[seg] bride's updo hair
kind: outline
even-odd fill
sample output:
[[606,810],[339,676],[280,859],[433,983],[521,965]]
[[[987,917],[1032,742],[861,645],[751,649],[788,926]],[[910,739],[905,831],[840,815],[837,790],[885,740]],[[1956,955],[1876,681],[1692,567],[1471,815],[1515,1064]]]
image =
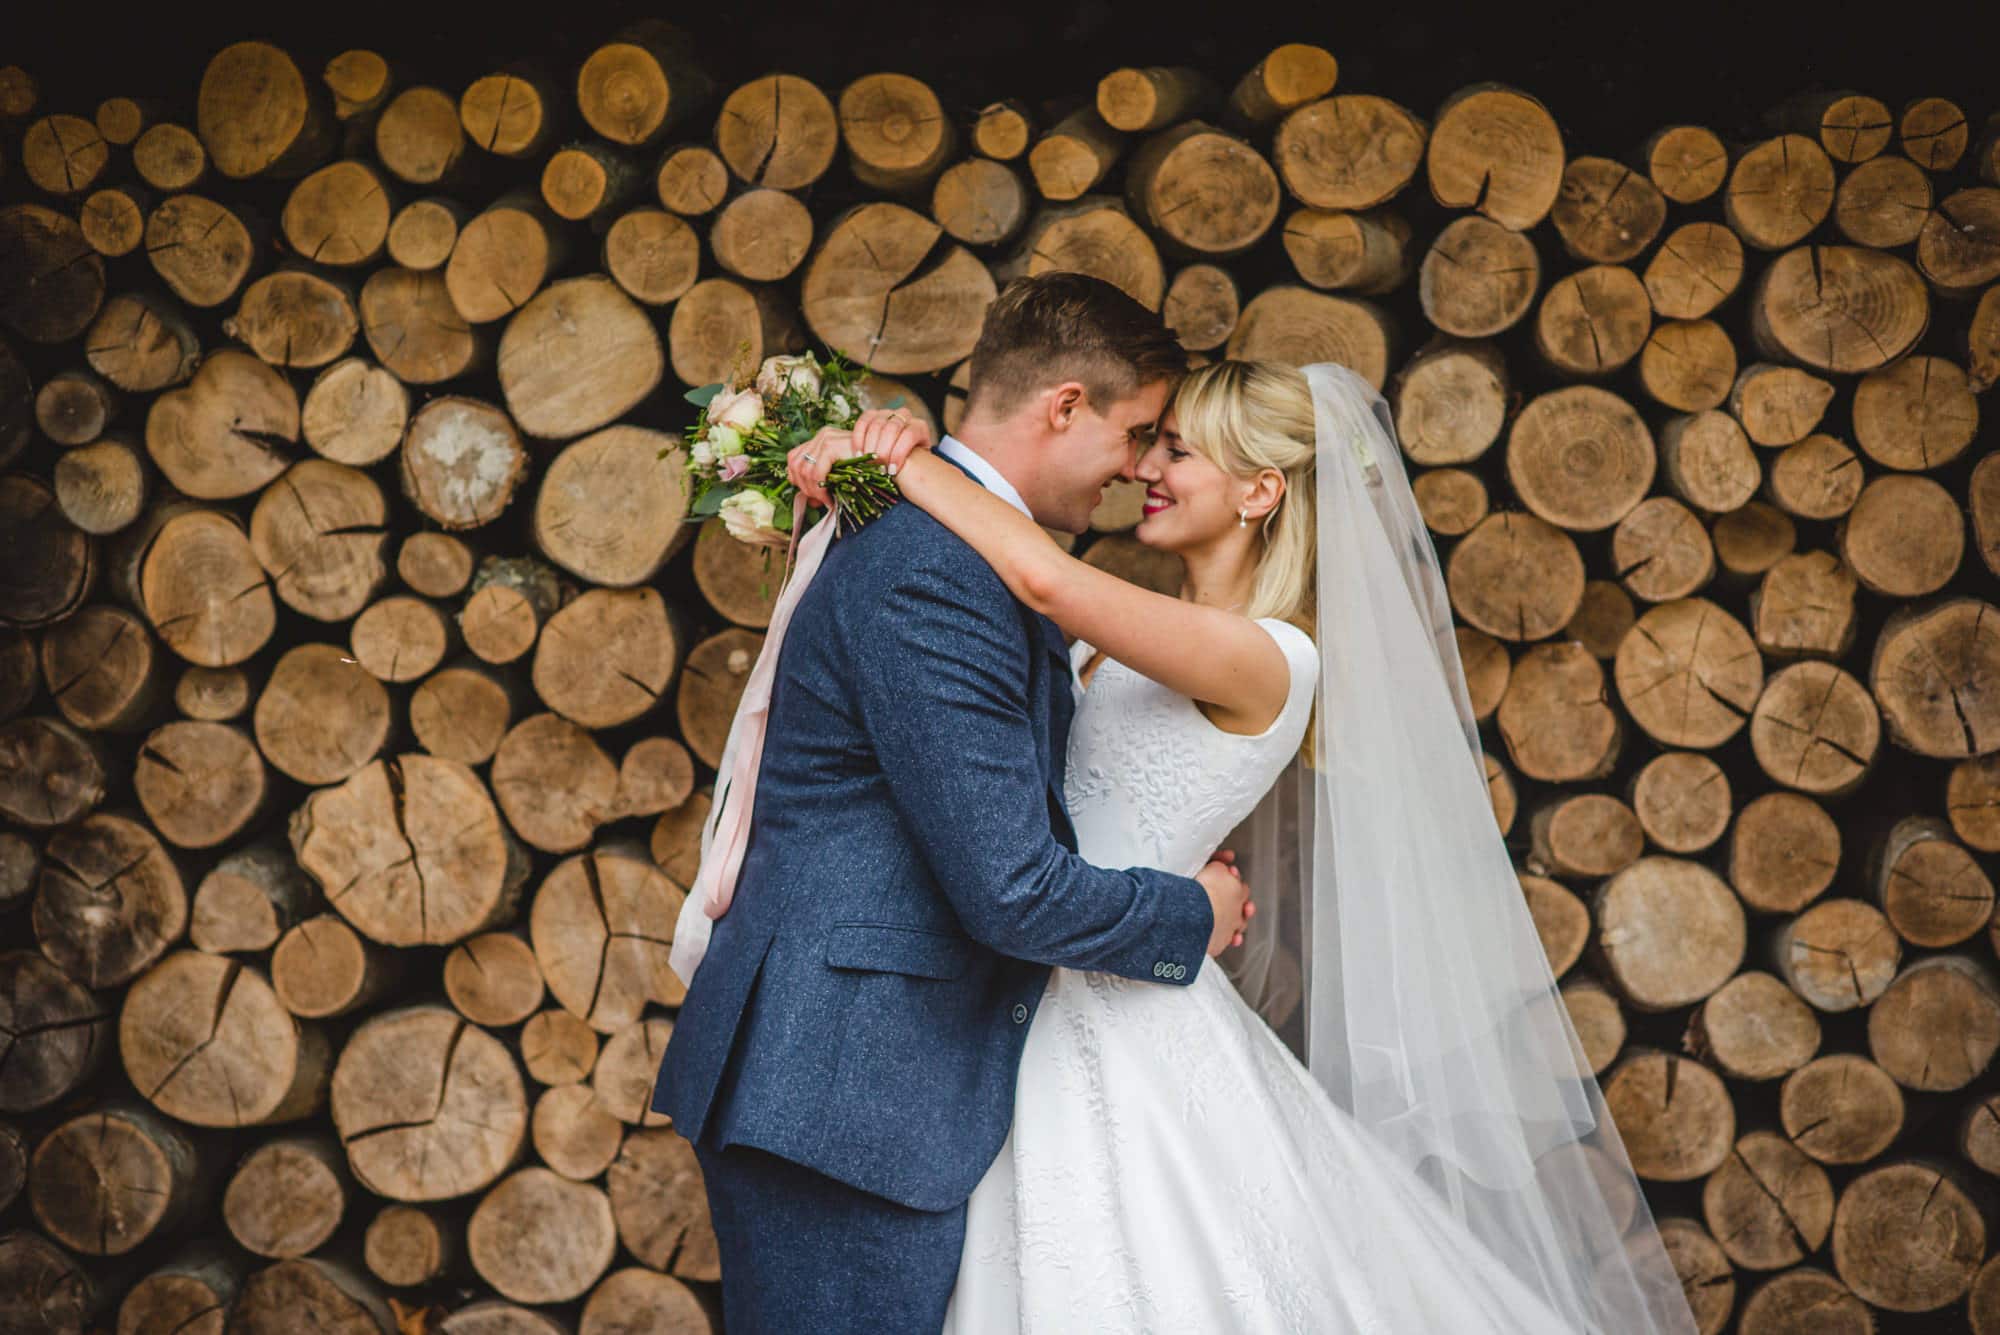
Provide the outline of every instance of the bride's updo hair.
[[1245,616],[1288,620],[1313,634],[1316,548],[1316,420],[1312,394],[1305,375],[1297,368],[1273,362],[1225,360],[1196,369],[1182,383],[1173,403],[1183,444],[1235,477],[1247,478],[1268,467],[1283,473],[1286,487],[1278,504],[1261,522],[1265,546]]

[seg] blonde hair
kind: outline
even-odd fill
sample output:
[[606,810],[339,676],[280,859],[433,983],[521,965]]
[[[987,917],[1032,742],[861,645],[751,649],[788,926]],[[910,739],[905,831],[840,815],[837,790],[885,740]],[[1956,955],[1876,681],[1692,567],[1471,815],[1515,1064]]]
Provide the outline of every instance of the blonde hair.
[[1200,367],[1183,381],[1173,403],[1183,444],[1234,477],[1247,478],[1268,467],[1282,473],[1286,485],[1278,504],[1261,521],[1265,544],[1245,616],[1288,620],[1312,634],[1316,588],[1316,417],[1311,390],[1301,370],[1274,362],[1227,360]]
[[[1316,415],[1311,389],[1301,370],[1274,362],[1225,360],[1197,369],[1181,383],[1173,403],[1183,444],[1234,477],[1247,478],[1268,467],[1280,471],[1286,483],[1279,502],[1261,521],[1265,547],[1244,612],[1247,617],[1283,619],[1316,638],[1317,553],[1316,512]],[[1299,755],[1308,766],[1316,766],[1319,700],[1317,690]]]

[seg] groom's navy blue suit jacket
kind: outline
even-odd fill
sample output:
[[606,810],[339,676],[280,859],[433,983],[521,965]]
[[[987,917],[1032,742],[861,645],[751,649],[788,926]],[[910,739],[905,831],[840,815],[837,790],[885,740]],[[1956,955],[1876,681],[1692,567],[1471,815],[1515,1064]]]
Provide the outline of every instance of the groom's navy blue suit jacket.
[[974,550],[913,504],[903,504],[833,544],[783,643],[748,850],[732,907],[720,920],[679,1014],[650,1103],[691,1140],[752,1145],[875,1195],[926,1211],[962,1204],[997,1154],[1012,1120],[1018,1058],[1052,964],[1184,986],[1202,965],[1213,918],[1197,882],[1155,870],[1101,870],[1079,859],[1061,795],[1065,749],[1074,703],[1068,659],[1055,625],[1022,606]]

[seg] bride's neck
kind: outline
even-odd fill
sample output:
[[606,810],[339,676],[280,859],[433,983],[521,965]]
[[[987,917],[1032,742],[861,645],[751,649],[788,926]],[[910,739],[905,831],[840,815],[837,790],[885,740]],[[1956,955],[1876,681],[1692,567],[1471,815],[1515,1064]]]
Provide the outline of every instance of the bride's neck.
[[1252,544],[1227,543],[1182,552],[1185,571],[1179,595],[1183,600],[1236,612],[1245,611],[1254,590],[1257,570],[1257,555]]

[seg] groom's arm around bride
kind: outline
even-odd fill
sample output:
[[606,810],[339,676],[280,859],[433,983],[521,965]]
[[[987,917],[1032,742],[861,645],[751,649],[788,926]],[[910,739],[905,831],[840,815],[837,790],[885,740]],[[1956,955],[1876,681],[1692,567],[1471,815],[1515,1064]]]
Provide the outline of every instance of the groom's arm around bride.
[[[1214,942],[1240,922],[1240,884],[1231,922],[1221,925],[1202,882],[1158,871],[1097,869],[1079,859],[1061,798],[1063,758],[1074,700],[1067,654],[1054,626],[1024,609],[974,551],[915,506],[901,505],[834,544],[798,607],[780,653],[749,845],[729,910],[718,919],[677,1021],[651,1104],[694,1143],[705,1172],[724,1264],[725,1307],[732,1329],[937,1329],[957,1266],[965,1202],[1008,1133],[1019,1056],[1052,964],[1101,971],[1169,986],[1192,982]],[[1039,301],[1053,299],[1157,360],[1181,355],[1154,315],[1097,280],[1057,274],[1002,295],[990,314],[974,364],[996,365],[995,342],[1049,337]],[[1039,365],[1061,367],[1063,349],[1026,349]],[[1076,485],[1093,493],[1118,469]]]

